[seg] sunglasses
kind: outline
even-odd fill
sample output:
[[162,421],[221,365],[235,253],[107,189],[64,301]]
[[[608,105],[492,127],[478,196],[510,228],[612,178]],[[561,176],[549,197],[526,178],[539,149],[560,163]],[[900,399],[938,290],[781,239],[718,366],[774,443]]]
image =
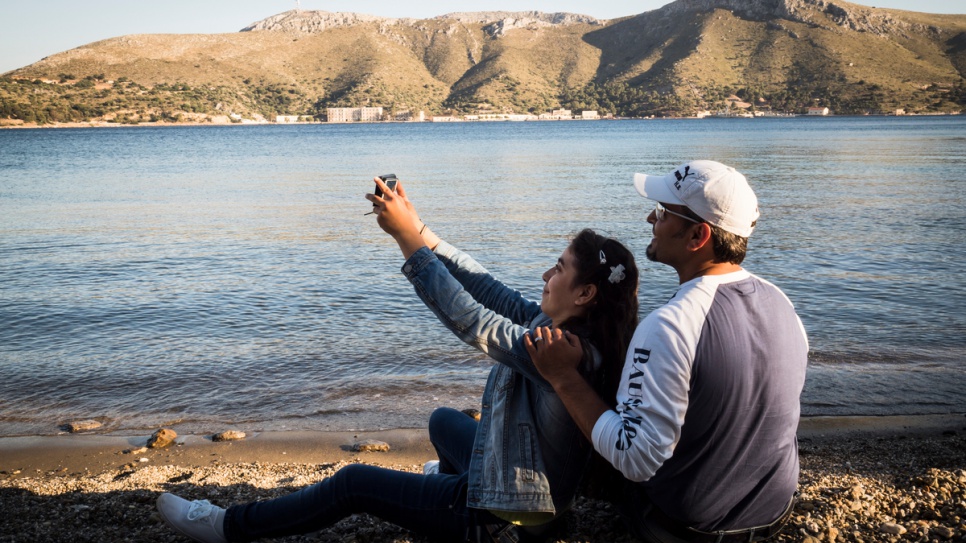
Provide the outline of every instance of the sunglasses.
[[702,224],[704,221],[694,219],[683,214],[672,211],[668,209],[659,202],[657,202],[654,211],[657,221],[663,221],[667,214],[675,215],[688,221],[698,224]]

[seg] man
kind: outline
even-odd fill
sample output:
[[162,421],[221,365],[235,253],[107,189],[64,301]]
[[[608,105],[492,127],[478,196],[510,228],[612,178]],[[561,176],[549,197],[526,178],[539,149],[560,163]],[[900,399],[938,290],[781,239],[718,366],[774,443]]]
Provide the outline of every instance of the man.
[[630,343],[617,396],[617,409],[610,409],[574,369],[572,340],[550,330],[535,330],[529,351],[542,375],[550,382],[596,450],[625,476],[631,491],[618,505],[634,534],[648,542],[755,541],[775,535],[790,515],[799,472],[796,432],[800,413],[799,397],[804,383],[808,346],[805,332],[791,303],[778,288],[741,268],[749,238],[759,216],[756,197],[743,175],[732,168],[713,161],[695,160],[663,176],[635,174],[633,183],[640,194],[658,203],[647,219],[654,233],[645,255],[651,260],[667,264],[679,274],[680,286],[672,299],[643,319]]

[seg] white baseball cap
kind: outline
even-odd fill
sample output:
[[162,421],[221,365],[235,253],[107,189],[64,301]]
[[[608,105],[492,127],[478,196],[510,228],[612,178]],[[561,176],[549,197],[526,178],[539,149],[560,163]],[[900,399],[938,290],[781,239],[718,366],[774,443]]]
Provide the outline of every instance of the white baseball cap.
[[684,164],[666,175],[650,175],[634,173],[634,186],[642,196],[658,202],[685,206],[710,224],[741,237],[750,237],[759,215],[757,198],[744,176],[733,168],[714,161],[704,160],[695,160]]

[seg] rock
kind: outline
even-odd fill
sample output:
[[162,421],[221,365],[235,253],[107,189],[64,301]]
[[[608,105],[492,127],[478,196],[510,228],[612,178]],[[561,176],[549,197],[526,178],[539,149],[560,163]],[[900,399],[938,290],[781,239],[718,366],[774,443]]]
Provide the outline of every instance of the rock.
[[691,0],[687,2],[672,2],[654,12],[665,17],[684,12],[710,12],[716,9],[726,9],[754,20],[764,21],[777,19],[813,26],[818,25],[813,19],[811,6],[822,6],[823,16],[829,19],[840,28],[846,28],[879,36],[900,32],[913,27],[909,23],[898,20],[887,14],[868,11],[861,6],[845,8],[825,0],[787,0],[777,1],[755,0]]
[[839,529],[829,526],[826,539],[831,543],[833,543],[837,540],[839,533]]
[[370,439],[357,443],[353,446],[353,451],[358,452],[388,452],[390,448],[389,444],[384,442]]
[[171,445],[177,437],[176,432],[170,429],[162,428],[155,432],[147,442],[147,446],[154,449],[167,447]]
[[78,421],[72,422],[67,424],[67,430],[71,433],[93,430],[102,426],[102,424],[95,420],[86,420],[82,421]]
[[946,526],[939,525],[931,528],[930,527],[929,534],[946,539],[950,539],[955,536],[956,533],[954,529]]
[[906,533],[906,529],[902,526],[898,524],[890,522],[884,522],[880,527],[880,532],[886,533],[894,535],[902,535]]
[[[357,26],[364,24],[379,24],[380,33],[392,35],[394,27],[406,26],[425,31],[425,21],[410,19],[398,19],[345,12],[332,12],[296,9],[278,14],[243,28],[241,32],[258,31],[271,31],[301,34],[319,33],[332,28]],[[435,17],[436,20],[456,21],[462,24],[483,24],[486,32],[495,37],[500,37],[508,30],[514,28],[532,28],[555,27],[579,24],[602,25],[607,22],[585,15],[566,13],[546,13],[535,11],[515,12],[496,11],[492,12],[453,13]],[[455,25],[451,24],[450,29],[445,31],[448,35],[453,33]]]
[[244,439],[247,436],[244,432],[232,430],[228,430],[213,435],[212,440],[216,442],[229,441],[235,441]]
[[461,411],[463,413],[477,421],[480,421],[481,417],[481,412],[476,409],[468,408],[470,409],[465,409]]
[[447,14],[438,18],[455,20],[464,23],[487,25],[507,20],[531,19],[554,25],[567,25],[580,24],[603,25],[607,20],[599,20],[591,16],[568,13],[547,13],[536,11],[485,11],[483,12],[456,12]]
[[330,28],[352,26],[362,23],[372,22],[381,23],[388,23],[395,22],[395,19],[351,13],[336,13],[320,11],[296,10],[290,10],[273,16],[243,28],[241,32],[256,31],[282,31],[302,33],[318,33]]
[[148,447],[139,447],[141,448],[133,449],[127,449],[122,452],[125,454],[142,454],[147,452],[148,451]]

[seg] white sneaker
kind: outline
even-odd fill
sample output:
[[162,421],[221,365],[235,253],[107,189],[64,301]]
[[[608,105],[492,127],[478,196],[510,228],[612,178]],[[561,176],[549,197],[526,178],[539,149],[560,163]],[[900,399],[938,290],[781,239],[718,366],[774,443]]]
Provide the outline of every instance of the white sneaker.
[[433,475],[439,473],[439,468],[440,462],[437,460],[432,460],[425,463],[423,470],[424,475]]
[[169,493],[163,493],[157,498],[156,505],[162,519],[174,530],[187,537],[203,543],[227,543],[223,528],[225,509],[213,505],[206,500],[189,501]]

